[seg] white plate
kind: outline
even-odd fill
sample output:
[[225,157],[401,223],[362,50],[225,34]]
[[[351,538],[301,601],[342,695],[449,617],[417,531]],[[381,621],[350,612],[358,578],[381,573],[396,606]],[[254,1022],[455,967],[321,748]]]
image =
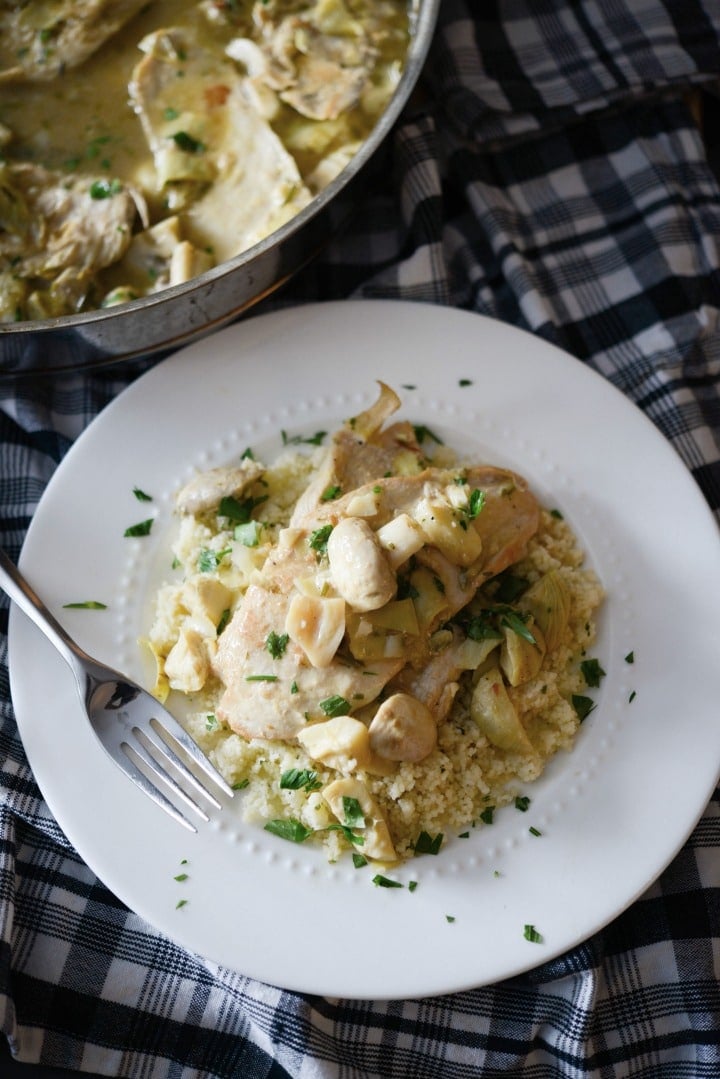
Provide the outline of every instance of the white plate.
[[[63,461],[41,501],[23,549],[21,566],[65,625],[89,651],[138,678],[148,678],[135,640],[147,629],[151,594],[167,569],[173,493],[194,469],[229,461],[250,445],[265,459],[281,447],[281,435],[329,430],[375,398],[377,377],[404,391],[404,413],[458,447],[525,474],[546,504],[559,507],[574,526],[609,593],[595,650],[607,674],[573,752],[557,756],[542,779],[529,788],[530,811],[504,810],[468,839],[451,837],[440,855],[417,858],[392,875],[417,889],[380,889],[348,860],[328,867],[317,847],[298,847],[243,822],[234,803],[195,836],[182,830],[136,790],[104,754],[83,717],[69,670],[31,624],[14,609],[11,620],[11,688],[27,756],[51,810],[88,865],[123,902],[187,949],[258,979],[297,991],[358,998],[417,997],[478,986],[522,972],[580,943],[616,916],[656,878],[687,838],[712,793],[720,764],[718,596],[720,592],[720,547],[715,523],[690,474],[651,423],[612,386],[581,363],[531,335],[473,314],[409,303],[360,301],[307,306],[251,319],[181,351],[137,380],[92,423]],[[151,514],[158,517],[149,538],[123,539],[125,527]],[[63,610],[63,603],[91,599],[109,604],[105,612]],[[136,485],[155,496],[151,505],[135,501]],[[524,939],[527,923],[542,933],[542,944]]]

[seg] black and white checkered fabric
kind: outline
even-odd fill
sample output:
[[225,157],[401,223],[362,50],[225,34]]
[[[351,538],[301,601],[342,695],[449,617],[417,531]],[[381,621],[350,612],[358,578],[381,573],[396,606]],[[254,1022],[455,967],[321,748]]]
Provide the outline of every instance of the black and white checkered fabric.
[[[720,8],[716,0],[473,0],[443,0],[437,34],[420,92],[394,134],[392,173],[369,193],[353,224],[267,307],[351,296],[421,300],[471,309],[528,329],[592,365],[636,403],[674,445],[717,514],[720,510],[720,189],[687,96],[692,87],[716,93],[720,68]],[[572,952],[512,981],[451,996],[416,1001],[352,1002],[306,997],[271,988],[184,953],[123,906],[82,863],[42,801],[22,749],[10,700],[7,669],[7,604],[0,599],[0,1021],[16,1057],[86,1072],[142,1079],[364,1079],[484,1079],[491,1078],[701,1079],[720,1076],[720,810],[717,795],[682,851],[654,885],[612,924]],[[15,558],[45,485],[76,436],[132,376],[119,370],[0,388],[0,542]]]

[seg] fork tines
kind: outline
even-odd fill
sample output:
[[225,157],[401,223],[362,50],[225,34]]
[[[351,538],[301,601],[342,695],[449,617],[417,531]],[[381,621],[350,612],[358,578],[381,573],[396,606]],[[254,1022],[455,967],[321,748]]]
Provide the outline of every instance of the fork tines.
[[202,801],[217,809],[221,809],[221,803],[188,765],[192,765],[202,774],[203,780],[208,780],[232,798],[233,790],[205,756],[194,741],[172,717],[165,713],[161,719],[154,716],[144,728],[135,725],[131,730],[135,742],[123,741],[120,746],[128,762],[121,766],[142,790],[176,820],[191,831],[197,831],[196,826],[172,802],[169,795],[205,822],[210,819]]

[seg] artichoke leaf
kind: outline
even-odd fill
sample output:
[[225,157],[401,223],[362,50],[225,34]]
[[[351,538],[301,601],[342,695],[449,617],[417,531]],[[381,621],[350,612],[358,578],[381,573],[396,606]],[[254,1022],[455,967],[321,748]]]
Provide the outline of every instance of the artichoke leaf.
[[481,732],[494,745],[501,749],[526,755],[532,755],[534,750],[509,696],[499,668],[495,666],[480,676],[473,690],[470,708],[470,713]]

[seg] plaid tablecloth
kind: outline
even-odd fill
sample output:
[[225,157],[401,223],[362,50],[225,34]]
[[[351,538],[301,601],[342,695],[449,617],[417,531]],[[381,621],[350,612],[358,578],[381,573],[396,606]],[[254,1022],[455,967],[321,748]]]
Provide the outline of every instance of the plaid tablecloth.
[[[720,188],[707,158],[708,133],[699,129],[698,95],[716,93],[720,59],[720,5],[711,0],[534,0],[444,0],[433,51],[419,93],[394,134],[392,173],[368,195],[353,225],[283,292],[263,307],[345,297],[388,297],[460,306],[527,328],[593,366],[638,404],[675,447],[716,512],[720,509]],[[511,981],[447,997],[394,1003],[320,999],[279,991],[186,954],[125,908],[84,865],[43,803],[23,752],[10,703],[6,660],[7,604],[0,599],[0,1010],[3,1030],[17,1059],[122,1077],[350,1079],[478,1079],[491,1076],[697,1079],[720,1075],[720,819],[716,795],[685,847],[657,882],[615,922],[569,954]],[[38,500],[59,461],[83,428],[133,375],[117,371],[0,387],[0,542],[15,558]]]

